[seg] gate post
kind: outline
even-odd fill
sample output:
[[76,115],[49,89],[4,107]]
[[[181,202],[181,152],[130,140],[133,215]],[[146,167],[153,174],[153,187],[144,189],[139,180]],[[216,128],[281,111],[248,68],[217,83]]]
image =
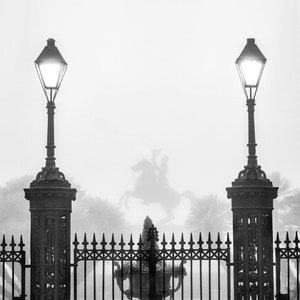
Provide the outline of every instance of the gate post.
[[232,187],[227,187],[227,197],[231,199],[233,218],[233,233],[234,289],[234,299],[256,299],[260,300],[265,299],[274,299],[273,274],[273,229],[272,220],[273,200],[277,195],[277,188],[273,187],[271,182],[267,179],[264,173],[259,167],[250,169],[248,166],[240,173],[238,178],[232,183]]
[[46,166],[37,176],[36,180],[31,183],[30,188],[25,189],[25,198],[30,201],[31,223],[30,248],[31,266],[31,277],[30,299],[35,300],[53,299],[54,300],[70,300],[70,252],[71,236],[70,238],[72,200],[75,200],[76,190],[71,188],[70,183],[65,179],[63,174],[57,168],[49,169]]

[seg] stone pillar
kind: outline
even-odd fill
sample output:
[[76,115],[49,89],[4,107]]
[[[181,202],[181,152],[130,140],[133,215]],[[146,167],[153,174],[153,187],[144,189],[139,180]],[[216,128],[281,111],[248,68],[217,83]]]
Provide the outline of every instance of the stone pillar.
[[36,180],[31,183],[30,188],[25,189],[25,198],[30,201],[31,223],[31,234],[30,241],[31,251],[30,255],[31,259],[31,299],[38,300],[48,299],[59,300],[66,300],[70,299],[70,251],[71,239],[70,235],[71,227],[71,220],[72,200],[75,200],[76,191],[65,178],[63,174],[56,168],[50,168],[45,167],[37,176]]
[[233,216],[233,238],[234,272],[234,300],[245,299],[261,300],[266,299],[274,299],[273,276],[273,226],[272,221],[273,199],[277,197],[277,188],[273,187],[271,181],[267,179],[265,173],[256,165],[252,166],[247,165],[240,173],[238,177],[227,190],[227,197],[231,199]]

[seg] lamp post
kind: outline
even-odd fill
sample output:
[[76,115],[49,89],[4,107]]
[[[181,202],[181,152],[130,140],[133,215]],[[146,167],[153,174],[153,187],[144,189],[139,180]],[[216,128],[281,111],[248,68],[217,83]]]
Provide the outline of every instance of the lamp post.
[[31,299],[37,299],[41,300],[52,299],[70,299],[70,246],[71,216],[72,202],[76,197],[76,189],[71,188],[71,184],[66,180],[64,175],[55,165],[54,122],[55,99],[57,94],[66,70],[67,64],[55,45],[55,39],[48,39],[46,46],[38,57],[35,62],[36,69],[44,92],[47,100],[48,125],[47,136],[47,154],[45,167],[38,173],[35,180],[30,184],[30,188],[24,189],[25,193],[25,198],[30,201],[31,221],[31,234],[30,238],[31,254]]
[[227,197],[231,199],[231,203],[233,214],[234,275],[234,299],[256,299],[260,300],[265,299],[274,299],[273,276],[273,226],[272,221],[273,199],[277,197],[277,188],[272,186],[271,182],[267,177],[265,173],[257,163],[255,133],[254,114],[255,98],[260,81],[266,61],[266,59],[255,43],[255,39],[249,38],[245,47],[236,61],[236,64],[246,98],[248,110],[248,159],[247,164],[242,171],[239,172],[238,177],[232,182],[232,186],[227,188]]
[[248,109],[248,128],[249,132],[248,137],[248,161],[247,168],[248,172],[254,172],[257,174],[248,174],[245,176],[258,176],[260,177],[265,175],[263,172],[257,171],[257,164],[256,147],[255,134],[254,117],[255,97],[266,62],[266,59],[255,43],[254,39],[249,38],[246,45],[244,49],[236,61],[236,64],[239,74],[244,92],[246,96]]
[[47,46],[43,50],[36,60],[35,65],[43,90],[47,99],[48,124],[47,143],[47,149],[46,168],[48,172],[45,173],[49,176],[49,171],[54,176],[60,174],[55,171],[55,161],[54,152],[55,148],[54,141],[54,121],[55,99],[61,84],[63,78],[67,68],[67,64],[64,59],[55,45],[55,39],[47,39]]

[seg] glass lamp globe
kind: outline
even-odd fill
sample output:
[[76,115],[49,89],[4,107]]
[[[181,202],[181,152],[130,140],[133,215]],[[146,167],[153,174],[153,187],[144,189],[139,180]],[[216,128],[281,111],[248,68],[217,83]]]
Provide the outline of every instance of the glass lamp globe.
[[54,101],[56,95],[58,91],[67,68],[67,64],[63,57],[55,45],[55,39],[48,39],[47,44],[41,53],[35,61],[35,65],[43,89],[48,100],[49,101]]
[[255,43],[255,39],[251,38],[247,38],[247,43],[245,47],[236,61],[236,64],[242,85],[247,98],[248,99],[254,99],[266,63],[266,59],[260,50]]

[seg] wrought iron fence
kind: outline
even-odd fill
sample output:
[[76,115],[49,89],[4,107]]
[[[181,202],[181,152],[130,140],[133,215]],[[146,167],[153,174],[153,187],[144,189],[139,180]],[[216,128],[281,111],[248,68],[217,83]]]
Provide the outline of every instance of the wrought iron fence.
[[86,234],[80,246],[76,235],[74,242],[74,254],[73,295],[74,299],[121,299],[125,297],[129,299],[135,298],[144,299],[164,299],[169,296],[173,299],[231,299],[232,282],[231,277],[231,253],[229,235],[223,245],[219,235],[214,243],[209,233],[207,241],[203,241],[201,234],[195,242],[192,233],[186,242],[182,233],[180,240],[176,243],[174,233],[168,243],[164,234],[160,243],[158,243],[158,232],[154,226],[149,229],[146,242],[140,235],[138,242],[134,243],[132,234],[126,244],[122,235],[118,244],[113,234],[108,243],[104,233],[101,242],[97,242],[95,235],[89,244]]
[[21,235],[18,245],[15,242],[14,236],[12,236],[9,244],[7,244],[5,235],[3,235],[1,246],[0,257],[0,274],[1,278],[0,283],[1,287],[0,294],[0,299],[25,299],[25,270],[26,266],[25,253],[23,240]]
[[290,300],[295,299],[300,300],[300,290],[299,277],[300,265],[299,261],[300,257],[300,248],[299,250],[300,241],[298,238],[298,233],[296,232],[293,242],[293,246],[290,246],[292,242],[289,237],[289,233],[287,231],[285,239],[284,238],[283,242],[286,246],[280,247],[281,241],[278,234],[275,242],[276,246],[275,250],[276,270],[276,289],[277,299],[288,299]]
[[[168,243],[164,233],[160,242],[158,239],[158,233],[155,227],[149,229],[146,242],[140,237],[135,243],[131,234],[128,242],[124,241],[123,234],[117,243],[113,234],[108,242],[104,234],[98,243],[95,234],[89,243],[86,234],[80,244],[76,234],[74,242],[72,272],[72,299],[113,299],[164,299],[168,297],[172,299],[232,299],[232,290],[233,286],[231,269],[233,265],[231,261],[231,242],[227,234],[226,242],[222,242],[219,235],[214,243],[209,233],[207,240],[203,240],[201,232],[195,241],[192,233],[187,240],[183,235],[176,241],[174,233]],[[26,299],[26,269],[30,267],[26,262],[25,245],[21,236],[17,245],[13,235],[8,243],[4,234],[0,247],[0,299]],[[300,241],[297,233],[292,241],[287,233],[284,239],[280,240],[278,233],[275,243],[276,293],[276,299],[300,299]]]

